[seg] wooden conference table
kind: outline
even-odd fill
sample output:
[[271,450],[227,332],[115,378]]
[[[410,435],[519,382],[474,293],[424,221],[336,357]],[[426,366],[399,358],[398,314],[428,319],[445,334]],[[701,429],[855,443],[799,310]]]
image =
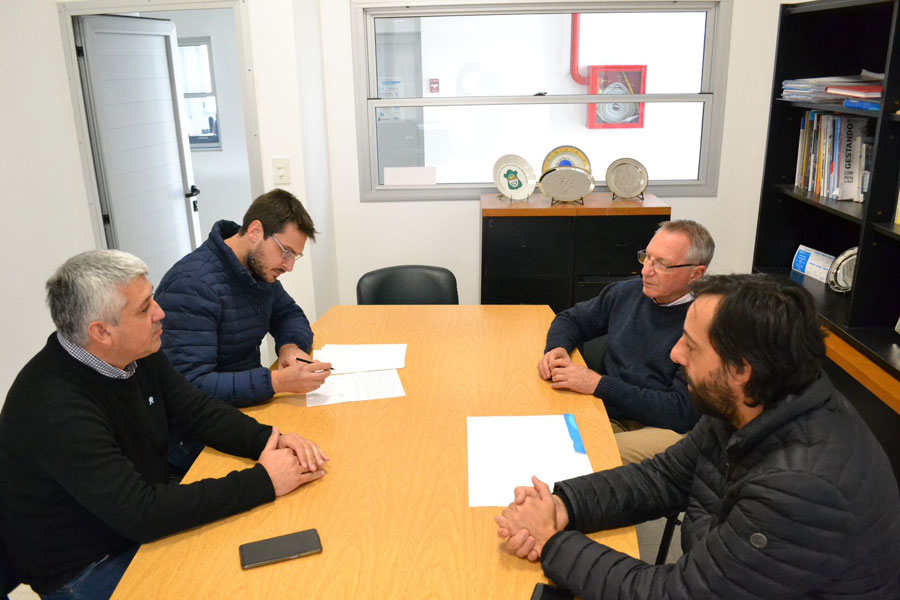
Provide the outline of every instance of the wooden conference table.
[[[604,407],[594,397],[555,391],[539,379],[536,368],[553,313],[547,306],[341,306],[332,308],[314,324],[315,344],[407,343],[406,367],[399,371],[406,397],[306,408],[304,395],[279,395],[270,403],[244,410],[259,421],[296,432],[317,442],[331,458],[326,477],[253,510],[142,546],[117,589],[115,598],[391,598],[529,598],[536,582],[546,582],[540,566],[504,553],[493,519],[500,508],[468,508],[466,416],[574,414],[594,470],[621,464]],[[323,553],[243,571],[239,563],[238,546],[243,543],[315,527],[322,539]],[[186,477],[186,482],[222,475],[253,464],[206,448]],[[593,538],[636,557],[639,551],[634,527],[595,534]],[[534,444],[541,440],[508,440],[512,444]]]

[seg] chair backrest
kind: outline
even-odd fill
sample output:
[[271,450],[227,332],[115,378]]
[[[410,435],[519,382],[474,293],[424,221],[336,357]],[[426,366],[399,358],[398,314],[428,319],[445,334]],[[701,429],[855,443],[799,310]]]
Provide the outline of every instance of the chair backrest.
[[459,304],[456,278],[450,270],[440,267],[417,265],[401,265],[379,269],[366,273],[359,279],[356,290],[358,305],[372,304],[376,305],[395,304]]

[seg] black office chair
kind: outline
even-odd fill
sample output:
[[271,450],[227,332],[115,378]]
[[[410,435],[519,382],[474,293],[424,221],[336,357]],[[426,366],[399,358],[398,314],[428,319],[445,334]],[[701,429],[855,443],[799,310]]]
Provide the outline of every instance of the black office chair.
[[459,304],[456,278],[450,270],[440,267],[416,265],[402,265],[379,269],[366,273],[359,279],[356,290],[358,305],[417,304]]

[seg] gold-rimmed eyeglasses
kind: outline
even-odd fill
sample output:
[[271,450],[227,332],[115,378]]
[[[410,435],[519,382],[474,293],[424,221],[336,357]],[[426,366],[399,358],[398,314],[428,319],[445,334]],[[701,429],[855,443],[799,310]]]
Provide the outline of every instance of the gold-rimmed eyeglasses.
[[285,248],[273,233],[270,237],[273,239],[281,251],[282,257],[285,260],[297,260],[303,257],[303,253],[295,253]]
[[644,264],[649,264],[656,271],[660,273],[665,273],[672,269],[687,267],[698,266],[700,265],[697,263],[689,263],[673,265],[667,265],[656,259],[648,255],[646,248],[637,252],[637,258],[639,263]]

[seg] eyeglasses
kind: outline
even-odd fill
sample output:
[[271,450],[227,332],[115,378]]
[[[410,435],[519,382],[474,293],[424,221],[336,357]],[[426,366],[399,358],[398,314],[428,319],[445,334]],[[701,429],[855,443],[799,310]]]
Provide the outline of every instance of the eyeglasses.
[[281,251],[282,257],[285,260],[297,260],[303,257],[303,253],[295,253],[291,251],[286,249],[276,237],[274,233],[270,236],[275,242]]
[[698,266],[700,265],[697,263],[689,263],[674,265],[667,265],[652,257],[648,256],[646,248],[637,252],[637,258],[639,263],[644,264],[648,263],[654,270],[660,273],[666,273],[672,269],[687,267]]

